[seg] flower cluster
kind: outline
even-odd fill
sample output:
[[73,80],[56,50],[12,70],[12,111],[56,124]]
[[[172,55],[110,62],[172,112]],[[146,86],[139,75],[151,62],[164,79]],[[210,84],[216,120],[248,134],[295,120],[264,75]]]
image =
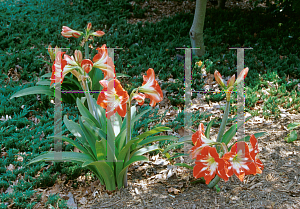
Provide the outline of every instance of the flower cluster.
[[[82,59],[82,52],[79,50],[75,50],[74,56],[70,56],[64,53],[66,52],[59,52],[57,46],[55,49],[51,49],[51,45],[49,45],[48,49],[52,62],[55,58],[54,64],[53,62],[52,68],[51,85],[55,82],[55,76],[59,76],[57,73],[61,72],[60,76],[62,84],[64,78],[68,73],[72,73],[80,81],[87,78],[84,73],[88,74],[93,68],[93,67],[101,69],[105,75],[109,74],[110,75],[114,73],[107,73],[114,70],[113,64],[111,58],[109,58],[107,52],[105,43],[101,48],[97,48],[98,52],[94,57],[93,62],[89,59]],[[66,26],[63,26],[61,34],[67,38],[73,37],[78,38],[85,33],[73,30]],[[86,31],[86,39],[91,36],[96,36],[100,37],[106,34],[102,31],[90,32],[92,26],[91,23],[88,23]],[[64,56],[62,59],[62,54]],[[57,61],[61,60],[61,62]]]
[[[121,84],[115,75],[115,67],[112,60],[108,55],[107,48],[105,44],[100,48],[97,48],[98,53],[93,57],[92,61],[89,59],[82,60],[82,53],[78,50],[75,51],[74,56],[70,56],[65,54],[63,60],[62,57],[63,53],[58,54],[57,49],[51,51],[51,46],[49,46],[49,50],[50,57],[57,57],[58,61],[54,61],[52,68],[51,84],[55,82],[55,77],[59,71],[57,70],[61,68],[61,84],[65,76],[65,75],[71,72],[79,81],[88,78],[88,73],[94,68],[101,69],[104,75],[104,80],[99,81],[99,82],[103,88],[98,97],[97,104],[106,109],[106,115],[108,119],[116,112],[122,117],[126,116],[127,102],[136,99],[139,105],[143,105],[145,99],[150,98],[150,105],[153,107],[163,99],[163,93],[158,83],[155,79],[155,74],[153,69],[149,68],[147,72],[147,76],[143,75],[144,82],[140,88],[134,89],[130,98],[128,94],[123,88]],[[69,38],[72,37],[78,38],[83,34],[82,32],[73,30],[68,27],[64,26],[61,33],[65,37]],[[89,23],[86,30],[87,37],[91,35],[100,37],[104,35],[103,31],[90,32],[92,25]],[[85,86],[84,82],[82,86]]]
[[232,91],[236,85],[240,83],[247,75],[249,68],[247,67],[248,68],[244,68],[239,75],[236,81],[235,80],[235,75],[232,76],[227,82],[227,86],[225,85],[221,75],[218,71],[215,71],[214,75],[215,79],[217,82],[226,93],[226,97],[227,101],[230,101],[230,98]]
[[150,104],[153,108],[156,103],[162,101],[163,97],[162,91],[158,83],[155,79],[155,74],[153,69],[149,68],[147,72],[147,76],[143,75],[144,82],[143,82],[142,86],[133,91],[130,97],[127,92],[123,88],[118,80],[119,79],[111,79],[110,81],[106,80],[101,80],[100,83],[103,87],[103,89],[100,93],[98,97],[97,104],[106,109],[106,113],[108,120],[114,113],[118,112],[119,115],[123,117],[126,115],[127,102],[133,100],[137,100],[139,105],[143,105],[145,98],[150,98]]
[[[60,57],[61,60],[62,58],[61,68],[62,69],[61,74],[61,82],[62,84],[64,78],[68,73],[72,73],[75,77],[76,76],[79,81],[83,80],[85,78],[84,73],[88,74],[93,68],[97,68],[102,70],[105,76],[105,78],[108,78],[114,75],[114,68],[111,57],[108,57],[106,45],[104,44],[101,48],[97,48],[98,52],[94,57],[92,62],[90,59],[82,59],[82,52],[79,50],[75,50],[74,56],[70,56],[66,54],[65,55],[63,51],[62,53],[56,55],[56,57]],[[54,60],[54,64],[52,66],[52,70],[51,83],[50,85],[55,82],[55,71],[57,74],[59,66]],[[63,60],[62,57],[63,54],[64,54]]]
[[245,175],[253,174],[254,175],[258,173],[261,174],[264,167],[261,161],[256,157],[259,152],[257,142],[257,140],[254,135],[251,135],[250,140],[251,145],[249,150],[247,143],[241,141],[236,143],[232,147],[230,151],[225,153],[221,159],[215,147],[210,147],[217,143],[206,138],[204,134],[204,127],[202,123],[199,126],[199,130],[192,135],[192,139],[194,146],[190,151],[190,155],[192,159],[196,159],[195,166],[193,170],[193,174],[195,178],[205,177],[204,178],[207,184],[217,175],[226,181],[228,180],[228,178],[234,174],[242,181],[243,181]]

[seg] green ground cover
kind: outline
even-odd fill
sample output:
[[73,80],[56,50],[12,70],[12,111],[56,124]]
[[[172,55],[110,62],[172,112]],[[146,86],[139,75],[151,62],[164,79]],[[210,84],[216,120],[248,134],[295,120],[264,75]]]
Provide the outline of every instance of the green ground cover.
[[[62,173],[66,174],[69,179],[75,179],[85,170],[72,163],[56,163],[47,168],[48,163],[36,164],[25,168],[25,163],[42,153],[51,150],[54,141],[45,137],[53,135],[54,105],[50,103],[51,97],[42,94],[38,100],[35,94],[10,100],[10,96],[21,89],[35,85],[39,77],[46,73],[50,66],[43,61],[50,61],[47,50],[48,45],[70,48],[66,53],[71,55],[79,44],[79,40],[74,39],[70,41],[60,35],[62,26],[66,25],[75,30],[83,28],[91,21],[94,27],[107,33],[96,43],[99,47],[105,43],[108,47],[123,48],[123,50],[115,50],[115,63],[117,71],[132,76],[132,80],[122,79],[129,85],[123,86],[128,90],[135,88],[143,81],[142,74],[150,67],[154,69],[160,80],[165,81],[161,88],[175,95],[168,98],[174,106],[184,105],[184,63],[176,58],[176,54],[184,55],[184,50],[175,50],[176,47],[190,47],[190,40],[188,35],[193,19],[193,14],[178,14],[174,17],[166,18],[155,24],[147,22],[143,24],[131,25],[126,23],[126,19],[131,17],[130,11],[138,18],[144,16],[139,6],[131,6],[128,0],[95,1],[89,0],[84,1],[74,0],[72,6],[69,1],[61,0],[22,0],[18,1],[4,1],[0,3],[0,117],[12,116],[10,120],[0,120],[1,157],[0,162],[0,208],[6,208],[13,201],[15,208],[32,208],[39,200],[31,201],[35,188],[45,188],[53,185],[57,177]],[[205,35],[206,55],[200,58],[193,57],[193,63],[202,60],[206,67],[207,72],[213,73],[217,69],[224,77],[236,73],[236,51],[227,49],[231,47],[253,47],[245,52],[245,64],[250,70],[245,81],[246,91],[246,111],[258,116],[258,111],[251,110],[259,100],[263,100],[263,116],[267,118],[272,117],[279,117],[279,106],[295,112],[300,112],[299,91],[297,87],[300,77],[300,62],[299,58],[300,38],[299,26],[293,16],[277,13],[266,13],[262,10],[247,12],[239,10],[230,10],[220,11],[208,8],[205,23]],[[158,115],[156,107],[143,117],[136,126],[135,133],[142,128],[146,129],[150,122],[158,123],[164,115]],[[203,87],[200,68],[195,68],[192,73],[193,77],[192,88],[200,91]],[[78,116],[78,110],[68,104],[63,104],[63,115],[68,113],[70,119],[76,120]],[[183,125],[183,113],[177,115],[175,120],[166,124],[176,131]],[[60,208],[64,208],[64,201],[55,196],[48,199],[53,206],[59,200]],[[212,101],[219,101],[226,95],[210,94],[207,98]],[[268,88],[271,81],[275,86],[270,88],[270,97],[263,93],[263,88]],[[193,120],[198,124],[205,115],[193,115]],[[11,75],[13,71],[18,75],[19,81],[14,81]],[[70,150],[74,148],[70,145],[64,145],[63,150]],[[11,192],[4,193],[8,188],[14,182]],[[178,82],[172,83],[166,81],[171,77]],[[24,157],[22,161],[17,161],[18,156]],[[68,133],[64,125],[63,132]],[[7,169],[12,165],[15,169]],[[23,84],[25,80],[30,83]]]

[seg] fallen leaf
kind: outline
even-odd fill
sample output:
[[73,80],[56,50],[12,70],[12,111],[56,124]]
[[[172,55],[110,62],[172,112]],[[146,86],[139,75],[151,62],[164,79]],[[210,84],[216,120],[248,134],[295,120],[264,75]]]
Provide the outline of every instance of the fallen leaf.
[[168,189],[168,192],[170,193],[174,192],[172,193],[177,194],[181,191],[175,188],[172,187]]
[[23,157],[22,156],[18,156],[17,159],[18,160],[16,161],[23,162]]
[[79,201],[82,205],[86,205],[88,201],[87,200],[85,197],[82,197]]
[[16,167],[12,164],[10,164],[7,168],[6,166],[7,170],[13,171],[15,168]]
[[7,190],[4,192],[9,194],[13,193],[14,190],[13,190],[12,186],[9,186]]

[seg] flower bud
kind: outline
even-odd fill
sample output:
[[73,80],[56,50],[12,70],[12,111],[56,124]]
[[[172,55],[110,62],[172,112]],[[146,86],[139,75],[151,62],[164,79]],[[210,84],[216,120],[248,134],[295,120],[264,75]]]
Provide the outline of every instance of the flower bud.
[[87,73],[88,73],[92,70],[93,64],[93,62],[92,61],[88,59],[84,59],[81,63],[81,66],[83,70]]
[[51,61],[54,62],[55,58],[55,53],[54,48],[53,50],[50,44],[48,47],[48,52],[50,56]]
[[74,52],[75,57],[75,61],[80,65],[81,65],[82,59],[82,54],[80,50],[75,50],[75,54]]
[[90,34],[91,35],[99,37],[102,37],[105,33],[102,31],[97,31]]
[[234,85],[235,81],[235,75],[233,75],[227,82],[227,87],[230,87]]
[[223,81],[221,74],[216,70],[214,74],[215,79],[219,85],[223,88],[225,88],[226,87]]
[[236,81],[235,84],[237,84],[241,82],[243,80],[244,80],[247,75],[249,68],[247,67],[248,68],[244,68],[238,76]]
[[87,26],[87,31],[90,31],[92,26],[91,22],[90,24],[89,22]]
[[63,26],[61,34],[65,37],[68,38],[72,37],[79,38],[82,34],[82,32],[73,30],[66,26]]

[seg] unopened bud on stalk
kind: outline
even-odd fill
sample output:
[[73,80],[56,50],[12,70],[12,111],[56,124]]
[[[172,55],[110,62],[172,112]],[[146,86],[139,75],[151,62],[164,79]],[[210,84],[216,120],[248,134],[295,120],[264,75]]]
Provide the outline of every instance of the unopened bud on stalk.
[[223,81],[221,74],[216,70],[214,74],[215,78],[215,79],[219,85],[223,88],[225,88],[226,87]]
[[92,24],[90,23],[88,23],[87,28],[87,32],[91,30]]

